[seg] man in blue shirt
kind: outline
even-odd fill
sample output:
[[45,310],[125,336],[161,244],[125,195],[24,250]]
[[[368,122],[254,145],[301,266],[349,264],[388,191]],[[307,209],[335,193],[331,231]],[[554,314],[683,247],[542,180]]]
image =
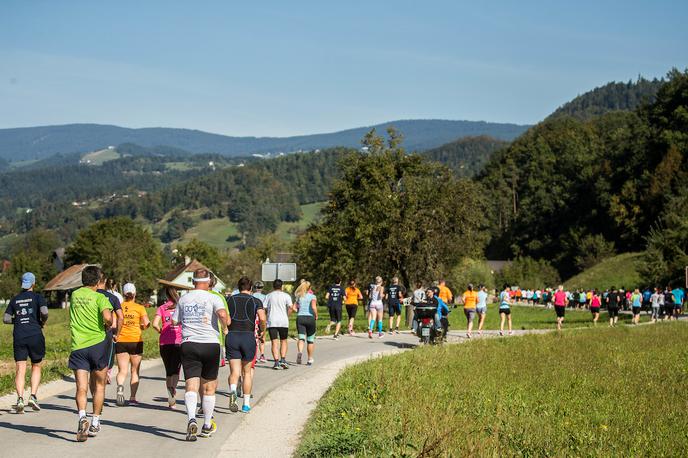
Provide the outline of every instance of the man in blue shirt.
[[685,296],[683,289],[679,287],[675,287],[671,292],[673,296],[674,302],[674,316],[678,319],[682,312],[682,308]]
[[31,373],[31,394],[27,404],[35,411],[39,411],[40,409],[36,396],[41,377],[41,363],[45,355],[45,340],[43,335],[42,328],[48,317],[47,303],[43,297],[33,291],[36,279],[33,273],[27,272],[21,278],[21,284],[22,292],[12,298],[5,312],[3,319],[4,324],[13,324],[13,345],[16,368],[15,385],[18,397],[16,406],[14,408],[17,413],[24,413],[24,393],[27,358],[31,359],[32,366]]

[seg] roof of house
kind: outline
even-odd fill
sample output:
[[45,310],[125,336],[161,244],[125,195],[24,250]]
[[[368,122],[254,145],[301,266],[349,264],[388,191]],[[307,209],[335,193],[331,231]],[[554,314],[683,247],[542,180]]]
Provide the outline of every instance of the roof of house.
[[170,282],[174,280],[179,277],[182,273],[187,272],[192,272],[198,269],[202,269],[211,270],[195,259],[194,259],[186,265],[182,265],[173,270],[169,272],[165,275],[164,280]]
[[62,272],[58,274],[45,285],[42,289],[44,291],[64,291],[78,288],[82,286],[81,274],[84,268],[93,264],[77,264],[79,265],[74,265],[66,269]]

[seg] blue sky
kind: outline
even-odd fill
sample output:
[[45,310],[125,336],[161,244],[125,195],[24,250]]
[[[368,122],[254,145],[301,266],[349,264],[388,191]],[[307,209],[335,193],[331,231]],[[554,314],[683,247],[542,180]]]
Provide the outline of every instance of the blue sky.
[[267,135],[278,136],[333,131],[397,119],[432,118],[534,123],[578,94],[609,81],[662,76],[672,67],[688,67],[688,1],[508,1],[474,2],[452,1],[290,1],[230,2],[119,1],[115,2],[4,0],[0,3],[0,128],[79,122],[105,123],[133,127],[159,126],[192,128],[232,135]]

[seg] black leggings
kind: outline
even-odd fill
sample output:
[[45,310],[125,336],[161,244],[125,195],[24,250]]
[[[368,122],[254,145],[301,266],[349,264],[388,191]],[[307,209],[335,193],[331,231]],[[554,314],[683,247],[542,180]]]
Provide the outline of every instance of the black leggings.
[[314,338],[316,333],[316,322],[314,316],[297,316],[296,325],[300,340],[306,340],[310,343],[314,342]]

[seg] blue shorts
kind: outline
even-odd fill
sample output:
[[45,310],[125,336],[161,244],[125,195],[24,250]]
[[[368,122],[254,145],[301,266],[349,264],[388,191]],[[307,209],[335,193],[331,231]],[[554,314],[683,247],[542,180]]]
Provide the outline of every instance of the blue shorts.
[[26,361],[29,357],[33,365],[41,362],[45,356],[45,340],[43,334],[36,334],[36,335],[15,339],[13,343],[14,356],[15,362]]
[[226,346],[226,357],[231,360],[239,359],[245,362],[253,361],[256,353],[256,338],[253,332],[230,332],[227,336],[225,344]]
[[402,309],[400,301],[396,300],[397,301],[390,301],[388,305],[388,312],[390,316],[399,315],[403,314],[402,313]]
[[68,367],[73,370],[84,370],[89,372],[103,369],[108,367],[109,360],[110,356],[109,352],[110,348],[109,341],[106,337],[102,342],[82,349],[72,351],[69,358]]
[[479,314],[485,314],[487,311],[487,307],[476,307],[476,312]]

